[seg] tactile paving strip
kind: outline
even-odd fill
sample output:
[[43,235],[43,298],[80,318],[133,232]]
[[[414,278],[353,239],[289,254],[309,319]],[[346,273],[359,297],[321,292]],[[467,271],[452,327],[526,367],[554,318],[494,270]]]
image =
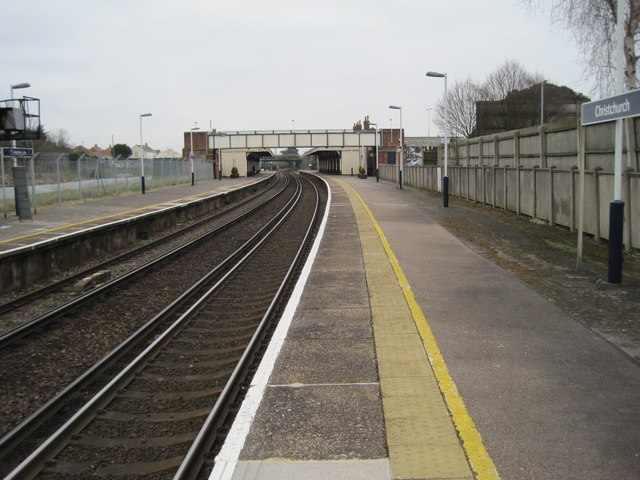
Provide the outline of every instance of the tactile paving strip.
[[351,189],[346,187],[356,216],[360,233],[373,318],[374,331],[388,445],[393,478],[400,479],[462,479],[473,480],[474,476],[470,467],[448,410],[444,401],[400,285],[389,281],[395,274],[381,241],[366,211]]

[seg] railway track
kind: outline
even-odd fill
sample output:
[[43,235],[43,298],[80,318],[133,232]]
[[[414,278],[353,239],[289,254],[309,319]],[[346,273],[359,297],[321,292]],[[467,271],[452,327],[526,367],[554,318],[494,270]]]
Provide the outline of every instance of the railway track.
[[[51,304],[63,304],[65,299],[79,297],[74,287],[76,283],[98,272],[117,270],[123,265],[125,270],[131,270],[129,262],[141,259],[140,265],[145,264],[145,258],[155,258],[172,249],[172,245],[180,246],[188,243],[187,237],[197,238],[204,234],[210,233],[214,228],[222,229],[225,225],[239,219],[250,210],[258,207],[277,195],[287,181],[286,177],[278,175],[275,181],[256,191],[250,197],[222,208],[211,215],[199,219],[184,226],[176,226],[175,230],[136,247],[127,250],[102,261],[98,261],[73,273],[67,274],[26,291],[5,295],[6,299],[0,302],[0,349],[7,338],[16,337],[11,330],[22,328],[18,319],[12,322],[12,318],[19,319],[23,317],[33,316],[34,303],[39,302],[43,304],[42,309],[47,312],[53,309]],[[10,326],[15,322],[19,326]]]
[[[173,322],[177,318],[183,318],[182,322],[191,325],[196,328],[195,333],[185,334],[186,335],[194,335],[180,351],[184,353],[178,355],[178,359],[172,358],[171,354],[165,353],[161,355],[169,355],[170,360],[164,362],[165,368],[171,369],[179,364],[179,359],[189,357],[189,364],[180,368],[179,380],[172,380],[180,385],[182,380],[190,376],[189,372],[195,372],[194,368],[202,369],[200,368],[211,369],[221,367],[228,368],[233,365],[235,360],[225,357],[224,359],[215,357],[211,358],[211,353],[207,352],[206,348],[203,349],[202,357],[193,357],[193,344],[198,345],[198,338],[209,337],[211,332],[204,325],[211,324],[221,329],[216,334],[216,338],[208,348],[216,351],[218,355],[231,355],[232,351],[237,353],[237,347],[239,341],[241,343],[249,337],[249,331],[252,327],[251,325],[241,326],[236,325],[238,320],[229,318],[212,320],[211,318],[203,320],[201,315],[199,320],[191,319],[196,310],[202,315],[212,310],[221,314],[237,309],[240,313],[240,318],[251,318],[255,317],[255,312],[261,309],[256,305],[261,305],[269,295],[260,295],[256,297],[253,290],[239,287],[239,285],[246,285],[255,282],[255,277],[268,271],[276,271],[273,266],[268,267],[263,264],[254,268],[253,273],[245,273],[243,277],[236,273],[231,274],[230,272],[236,272],[239,267],[231,267],[230,264],[240,257],[245,258],[245,262],[254,262],[249,264],[254,265],[257,260],[262,257],[266,260],[274,261],[274,256],[271,248],[264,245],[266,240],[262,238],[266,235],[264,227],[261,232],[251,237],[250,241],[242,247],[237,249],[229,255],[227,260],[219,262],[215,268],[211,270],[210,274],[206,280],[199,281],[193,288],[191,293],[185,292],[185,296],[189,295],[198,297],[205,296],[209,297],[212,296],[222,303],[215,307],[188,307],[183,303],[177,301],[167,307],[159,314],[154,317],[153,327],[146,325],[144,329],[140,329],[136,334],[139,338],[133,343],[146,345],[142,339],[151,335],[159,338],[165,335],[158,333],[156,325],[166,325],[169,321]],[[204,396],[197,394],[195,396],[206,404],[210,399],[210,395],[219,395],[220,385],[216,386],[216,378],[223,378],[227,373],[210,373],[206,374],[198,373],[194,373],[196,381],[204,382],[213,386],[196,391],[203,392]],[[86,381],[102,384],[102,382],[96,382],[96,376],[104,375],[108,369],[113,369],[113,361],[99,361],[91,368],[85,371]],[[118,401],[129,404],[143,401],[145,403],[147,402],[140,397],[140,391],[136,394],[134,393],[132,398],[120,397]],[[173,405],[176,401],[183,402],[182,395],[177,394],[180,400],[173,399],[160,392],[158,398],[169,405]],[[286,222],[293,222],[294,225],[302,223],[298,219],[297,221],[291,220],[290,215],[300,215],[296,213],[302,208],[299,206],[294,207],[292,202],[286,211],[292,210]],[[156,359],[156,364],[150,367],[148,366],[142,370],[146,372],[153,372],[153,368],[160,368],[163,364],[158,359],[157,355],[153,354]],[[294,231],[293,226],[288,226],[284,228],[286,238],[291,240]],[[272,235],[277,235],[284,230],[281,224],[286,220],[276,220],[272,223],[281,223]],[[13,441],[7,441],[3,447],[6,452],[13,452]],[[248,298],[237,297],[228,292],[241,292],[251,294]],[[150,374],[153,378],[165,378],[168,374],[159,374],[154,372]],[[30,429],[32,430],[48,420],[39,420],[35,419],[32,424],[37,426]],[[251,306],[251,315],[246,312],[246,310],[237,308],[240,305]],[[50,475],[56,476],[60,474],[57,470],[47,467]],[[228,293],[211,293],[214,291],[219,291],[225,284]],[[59,469],[65,470],[59,465],[65,465],[65,459],[56,462]],[[233,284],[231,278],[239,278],[239,284]],[[125,462],[126,468],[133,468],[131,462]],[[62,475],[65,478],[73,472],[65,471]],[[254,305],[255,301],[253,297],[260,298],[262,301]],[[129,417],[129,423],[135,423],[135,417]],[[243,267],[246,272],[252,272],[251,267]],[[220,285],[215,288],[209,286],[212,282]],[[287,243],[282,239],[278,241],[280,246]],[[301,198],[310,195],[299,193],[295,197],[303,196]],[[116,357],[122,358],[124,353],[120,352]],[[146,437],[142,436],[140,442],[146,442]],[[275,251],[279,252],[284,250],[279,246]],[[61,408],[59,404],[54,410],[54,413]],[[166,387],[167,383],[161,382],[162,388]],[[22,474],[17,474],[16,478],[22,478]],[[266,293],[265,288],[261,288],[262,293]],[[308,199],[301,204],[310,203]],[[155,465],[152,469],[157,469],[159,465]],[[210,292],[204,296],[203,291]],[[68,399],[66,399],[62,404],[68,403]],[[194,326],[198,324],[202,325],[199,328]],[[196,398],[189,401],[197,402]],[[166,446],[160,449],[166,451]],[[281,209],[283,216],[285,209]],[[73,444],[70,448],[74,452]],[[204,357],[209,359],[203,362]],[[103,364],[100,368],[94,367]],[[133,463],[146,463],[141,461]],[[232,322],[225,325],[224,322]],[[131,351],[127,355],[132,356]],[[135,438],[135,434],[134,436],[125,438]],[[156,438],[152,434],[150,438]],[[219,277],[225,279],[220,281]],[[69,448],[63,451],[68,452]],[[152,395],[149,391],[147,395]],[[116,465],[120,463],[114,461]],[[147,350],[152,347],[148,346]],[[146,400],[147,393],[144,397]],[[278,264],[283,262],[275,262]],[[51,416],[51,412],[47,415]]]

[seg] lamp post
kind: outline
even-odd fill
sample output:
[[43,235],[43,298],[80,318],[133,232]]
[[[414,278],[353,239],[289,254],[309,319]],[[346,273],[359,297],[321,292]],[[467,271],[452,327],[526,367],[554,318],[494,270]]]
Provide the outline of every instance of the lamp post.
[[142,129],[142,121],[143,117],[149,117],[153,115],[150,113],[140,114],[140,136],[141,158],[141,193],[145,195],[145,185],[144,164],[144,149]]
[[402,177],[403,173],[403,141],[402,118],[402,106],[389,105],[389,109],[399,110],[400,114],[400,128],[399,132],[400,148],[399,170],[398,181],[399,189],[403,190],[403,181]]
[[[15,85],[10,85],[10,97],[12,101],[14,97],[13,91],[16,89],[22,89],[31,87],[31,84],[26,82],[22,82],[24,83],[13,84]],[[17,157],[13,156],[13,166],[17,166]],[[11,147],[14,148],[16,147],[16,140],[11,140]],[[11,102],[11,107],[13,107],[13,102]]]
[[[190,133],[190,153],[191,175],[191,185],[194,186],[195,184],[194,164],[193,143],[193,132],[199,130],[199,127],[192,127]],[[196,124],[197,126],[197,121]]]
[[430,137],[430,113],[432,109],[433,108],[426,108],[427,113],[427,117],[428,135],[426,136]]
[[11,92],[11,100],[13,100],[14,99],[13,90],[18,89],[22,89],[31,87],[31,84],[26,82],[21,83],[15,84],[10,86]]
[[376,163],[375,161],[376,169],[375,168],[376,175],[376,181],[379,182],[379,173],[378,152],[378,127],[377,123],[372,122],[368,125],[376,127],[375,128],[375,157]]
[[430,71],[426,73],[426,77],[444,78],[444,98],[445,96],[444,107],[445,116],[444,120],[445,124],[444,141],[444,165],[443,188],[443,207],[448,207],[449,195],[448,160],[448,144],[449,130],[448,107],[447,84],[447,75],[448,74]]
[[541,102],[541,115],[540,124],[543,125],[544,123],[544,87],[545,81],[542,81],[541,84],[541,98],[540,96]]

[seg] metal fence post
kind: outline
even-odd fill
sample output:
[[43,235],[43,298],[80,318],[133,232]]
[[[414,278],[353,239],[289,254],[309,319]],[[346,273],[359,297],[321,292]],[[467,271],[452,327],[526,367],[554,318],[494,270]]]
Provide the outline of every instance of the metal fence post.
[[97,198],[101,196],[100,191],[100,161],[99,157],[96,157],[96,167],[94,173],[94,194]]
[[58,203],[62,203],[61,198],[61,187],[60,166],[60,160],[64,155],[65,154],[60,154],[56,159],[56,177],[57,191],[57,195]]
[[81,169],[81,160],[85,155],[84,153],[78,158],[77,163],[78,183],[78,187],[80,200],[84,199],[83,198],[82,188]]
[[114,161],[113,165],[114,167],[113,172],[114,170],[114,178],[116,195],[119,194],[119,184],[118,163],[118,159],[121,158],[119,154]]

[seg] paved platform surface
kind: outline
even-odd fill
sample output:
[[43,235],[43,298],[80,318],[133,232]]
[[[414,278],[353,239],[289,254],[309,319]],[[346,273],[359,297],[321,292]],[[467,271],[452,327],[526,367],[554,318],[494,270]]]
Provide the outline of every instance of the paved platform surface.
[[15,214],[0,219],[0,252],[27,245],[51,238],[123,218],[140,215],[146,211],[158,210],[176,203],[187,202],[202,196],[212,195],[231,188],[263,179],[267,173],[248,178],[197,181],[193,186],[189,184],[147,190],[144,195],[135,190],[119,196],[91,199],[81,202],[38,207],[37,213],[32,215],[33,219],[21,221]]
[[[587,479],[640,479],[640,368],[637,363],[516,278],[467,247],[428,217],[407,191],[399,191],[392,183],[346,177],[325,177],[332,188],[332,202],[307,281],[299,285],[219,458],[211,478],[310,479]],[[40,210],[33,223],[0,222],[0,242],[10,239],[162,203],[169,203],[232,185],[227,180],[163,189],[137,195]]]
[[[271,366],[261,369],[211,477],[223,479],[426,478],[531,479],[638,479],[640,470],[640,429],[636,428],[640,407],[640,367],[626,355],[516,278],[464,245],[426,215],[407,192],[397,190],[393,184],[349,177],[326,177],[332,187],[333,198],[325,233],[298,303],[289,314],[289,325],[274,339]],[[429,390],[435,383],[437,396]]]

